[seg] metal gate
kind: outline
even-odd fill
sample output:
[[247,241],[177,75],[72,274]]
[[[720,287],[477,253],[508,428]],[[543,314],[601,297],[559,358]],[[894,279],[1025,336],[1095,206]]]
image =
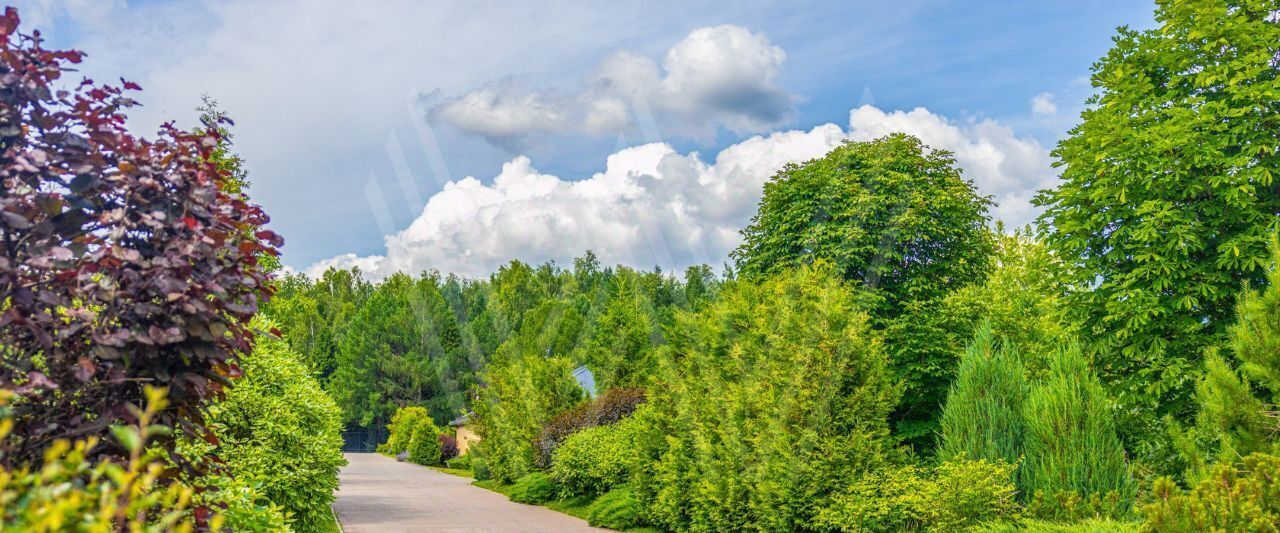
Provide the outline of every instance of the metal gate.
[[342,437],[344,442],[342,450],[345,452],[375,452],[378,444],[385,442],[388,436],[386,429],[355,429],[342,432]]

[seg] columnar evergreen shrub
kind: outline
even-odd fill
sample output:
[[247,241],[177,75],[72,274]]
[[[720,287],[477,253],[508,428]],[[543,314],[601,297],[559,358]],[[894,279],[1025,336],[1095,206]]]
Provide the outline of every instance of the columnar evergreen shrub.
[[1235,323],[1228,327],[1228,347],[1239,367],[1238,373],[1218,351],[1212,351],[1206,359],[1206,373],[1197,387],[1197,397],[1199,404],[1198,427],[1221,448],[1210,453],[1228,460],[1255,452],[1272,452],[1276,450],[1276,437],[1280,432],[1280,418],[1275,415],[1275,405],[1280,403],[1280,243],[1273,234],[1271,263],[1267,275],[1267,284],[1262,291],[1246,286],[1239,296]]
[[413,463],[421,465],[435,465],[440,464],[442,451],[440,441],[441,433],[429,417],[424,419],[419,419],[418,424],[414,429],[407,448],[408,460]]
[[663,370],[651,393],[650,408],[632,415],[652,428],[641,433],[637,447],[643,455],[632,488],[657,526],[673,529],[720,530],[792,530],[808,524],[824,500],[851,480],[884,466],[894,454],[888,436],[887,415],[896,403],[897,389],[888,374],[886,356],[863,311],[855,306],[856,293],[823,267],[806,266],[757,284],[741,281],[726,283],[718,300],[696,313],[677,313],[659,357]]
[[573,363],[566,358],[531,353],[504,361],[492,363],[484,374],[486,386],[480,390],[474,405],[475,414],[473,421],[482,440],[477,444],[493,477],[501,481],[510,482],[536,469],[537,455],[535,441],[546,422],[556,414],[580,402],[584,393],[572,376]]
[[1006,343],[998,347],[988,321],[979,326],[972,343],[961,357],[957,378],[952,387],[941,418],[941,443],[939,457],[945,460],[963,457],[1018,464],[1023,451],[1024,423],[1023,403],[1029,391],[1025,369],[1015,348]]
[[1074,492],[1084,496],[1114,492],[1120,497],[1120,508],[1127,508],[1131,503],[1136,489],[1112,417],[1112,405],[1078,347],[1073,345],[1060,351],[1051,363],[1049,375],[1030,392],[1024,407],[1026,429],[1025,442],[1025,457],[1020,479],[1029,498],[1039,495],[1057,497],[1060,492]]
[[646,429],[640,417],[632,417],[610,425],[585,429],[569,436],[554,453],[549,474],[553,481],[562,487],[567,494],[576,496],[602,493],[614,487],[627,483],[631,476],[636,458],[636,437],[638,432]]
[[1197,532],[1201,531],[1272,532],[1280,531],[1280,457],[1267,454],[1253,454],[1244,458],[1240,464],[1225,462],[1219,464],[1189,491],[1182,490],[1170,478],[1162,478],[1155,483],[1152,502],[1140,508],[1144,518],[1142,532]]
[[820,528],[835,531],[860,532],[928,531],[945,532],[958,531],[987,521],[1017,519],[1019,509],[1015,487],[1011,481],[1014,465],[981,461],[958,460],[941,463],[936,469],[926,470],[911,465],[887,469],[857,478],[819,512],[814,523]]

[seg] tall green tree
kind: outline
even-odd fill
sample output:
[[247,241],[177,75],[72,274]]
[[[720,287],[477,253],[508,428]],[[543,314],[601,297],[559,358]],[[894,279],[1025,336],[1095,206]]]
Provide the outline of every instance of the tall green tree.
[[595,374],[597,382],[602,390],[612,387],[632,387],[646,384],[655,370],[652,358],[653,346],[651,338],[655,328],[648,313],[644,308],[644,301],[630,280],[622,278],[603,312],[596,322],[592,339],[588,344],[585,359]]
[[941,405],[944,401],[959,351],[947,328],[929,318],[938,314],[943,296],[985,279],[995,243],[987,226],[990,199],[979,195],[971,181],[963,177],[950,152],[930,149],[914,136],[895,134],[874,141],[846,143],[820,159],[784,168],[766,184],[758,213],[743,232],[744,244],[733,253],[740,276],[756,278],[820,260],[829,262],[843,279],[860,282],[882,300],[871,313],[874,326],[885,331],[893,369],[906,388],[894,417],[898,434],[921,450],[931,450]]
[[351,319],[338,352],[336,369],[330,380],[330,392],[343,409],[347,422],[366,428],[384,427],[398,407],[424,404],[435,392],[438,378],[419,333],[419,322],[411,301],[415,289],[413,280],[404,274],[395,274],[378,286]]
[[[1280,27],[1272,0],[1158,0],[1155,17],[1159,27],[1141,32],[1121,27],[1113,48],[1093,68],[1092,83],[1097,94],[1089,100],[1081,122],[1054,150],[1064,178],[1060,186],[1037,197],[1047,245],[1074,266],[1080,290],[1072,294],[1070,304],[1084,312],[1086,338],[1097,340],[1098,370],[1130,412],[1148,417],[1165,413],[1184,418],[1191,412],[1191,394],[1203,349],[1222,340],[1241,282],[1262,283],[1267,256],[1267,235],[1276,227],[1280,196],[1275,176],[1280,167],[1276,139],[1280,134]],[[1145,424],[1125,423],[1136,432],[1148,432]]]

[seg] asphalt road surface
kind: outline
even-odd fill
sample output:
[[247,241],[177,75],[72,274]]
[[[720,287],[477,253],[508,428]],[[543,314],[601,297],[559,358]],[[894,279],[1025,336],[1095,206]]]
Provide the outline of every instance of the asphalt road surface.
[[452,532],[570,532],[609,531],[591,527],[583,520],[544,508],[511,502],[504,495],[470,485],[471,479],[454,476],[373,453],[351,453],[346,455],[349,464],[340,471],[340,484],[334,507],[345,533],[445,531]]

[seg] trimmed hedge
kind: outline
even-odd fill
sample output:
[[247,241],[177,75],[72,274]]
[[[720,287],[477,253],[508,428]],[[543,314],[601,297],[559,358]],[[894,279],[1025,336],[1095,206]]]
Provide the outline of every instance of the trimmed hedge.
[[388,440],[383,446],[379,446],[379,452],[393,457],[408,450],[411,441],[418,426],[424,421],[434,425],[428,412],[425,408],[417,406],[399,408],[394,414],[388,426],[389,433]]
[[413,463],[421,465],[437,465],[441,463],[440,431],[428,416],[427,418],[418,420],[418,425],[414,429],[408,445],[408,460]]

